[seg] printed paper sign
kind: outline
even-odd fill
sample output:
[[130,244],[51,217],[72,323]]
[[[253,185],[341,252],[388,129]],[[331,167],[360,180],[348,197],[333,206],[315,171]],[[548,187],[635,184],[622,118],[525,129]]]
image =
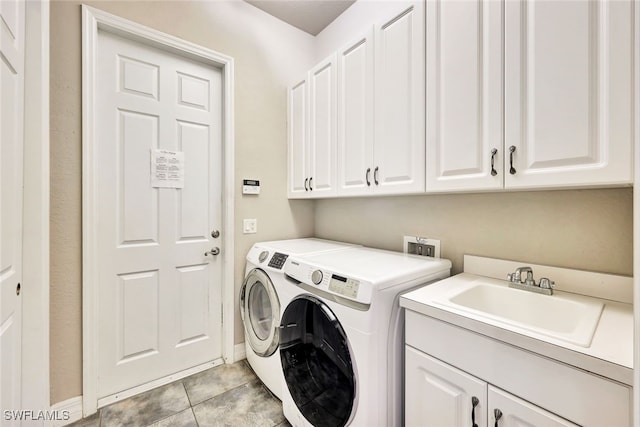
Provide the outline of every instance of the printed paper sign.
[[171,188],[184,188],[184,153],[172,151],[153,149],[151,152],[151,183],[152,187]]

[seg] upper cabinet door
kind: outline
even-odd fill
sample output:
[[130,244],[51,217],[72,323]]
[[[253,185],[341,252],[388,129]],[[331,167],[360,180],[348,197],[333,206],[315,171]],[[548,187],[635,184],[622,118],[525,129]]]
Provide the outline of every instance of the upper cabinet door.
[[375,33],[376,41],[375,75],[376,83],[374,162],[372,174],[377,193],[403,193],[425,191],[425,135],[424,118],[425,86],[424,69],[425,63],[424,2],[416,2],[402,9],[396,14],[376,27]]
[[633,27],[633,9],[630,1],[577,1],[506,1],[505,10],[505,166],[505,186],[509,188],[620,184],[632,183]]
[[366,35],[349,44],[338,52],[338,163],[338,195],[356,195],[369,194],[373,181],[374,99],[374,42],[373,28]]
[[426,191],[443,191],[489,189],[498,189],[503,187],[503,57],[502,53],[503,33],[502,13],[504,5],[502,1],[487,0],[481,1],[427,1],[426,12],[426,65]]
[[288,165],[289,169],[288,178],[288,196],[291,198],[301,198],[308,197],[308,168],[307,161],[308,151],[307,147],[308,135],[308,130],[307,126],[308,118],[307,111],[308,99],[308,82],[306,77],[293,84],[289,89],[288,94]]
[[337,113],[336,55],[335,54],[319,64],[309,72],[310,93],[309,128],[310,132],[309,143],[310,152],[308,159],[310,167],[308,187],[311,197],[324,197],[336,194],[336,187]]

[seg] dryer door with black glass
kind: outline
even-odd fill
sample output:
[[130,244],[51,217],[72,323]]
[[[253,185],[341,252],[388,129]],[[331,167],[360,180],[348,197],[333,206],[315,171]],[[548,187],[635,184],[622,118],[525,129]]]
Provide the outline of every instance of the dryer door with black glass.
[[282,317],[280,339],[280,355],[285,379],[289,392],[299,411],[314,427],[343,427],[349,422],[353,410],[356,392],[356,383],[353,363],[346,334],[336,316],[326,304],[319,299],[310,295],[303,295],[294,299],[286,308]]
[[243,284],[241,294],[241,315],[243,322],[247,341],[258,356],[267,357],[273,354],[278,347],[279,339],[280,306],[276,291],[272,282],[268,275],[262,269],[252,269],[247,275]]

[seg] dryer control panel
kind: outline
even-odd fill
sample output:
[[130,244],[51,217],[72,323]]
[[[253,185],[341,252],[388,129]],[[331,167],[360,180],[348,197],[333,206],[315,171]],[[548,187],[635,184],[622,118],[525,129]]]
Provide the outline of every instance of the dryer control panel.
[[365,304],[371,304],[372,288],[372,284],[367,281],[348,276],[343,273],[331,271],[319,266],[307,263],[301,259],[292,256],[286,264],[284,273],[294,279],[314,289],[332,294],[357,302]]

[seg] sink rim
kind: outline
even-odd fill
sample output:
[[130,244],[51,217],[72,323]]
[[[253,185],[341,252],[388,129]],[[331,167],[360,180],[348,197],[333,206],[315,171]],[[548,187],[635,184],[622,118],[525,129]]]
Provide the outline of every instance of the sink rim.
[[[498,284],[483,280],[483,278],[479,278],[459,285],[452,291],[431,300],[434,306],[474,320],[486,323],[529,336],[542,335],[542,336],[559,340],[582,347],[590,347],[604,309],[604,303],[591,298],[573,294],[557,293],[551,296],[539,294],[518,289],[509,288],[507,282]],[[480,287],[491,289],[497,289],[502,293],[520,292],[517,298],[544,301],[539,298],[547,299],[551,298],[553,302],[563,301],[586,313],[584,318],[576,321],[573,332],[564,332],[534,325],[458,303],[453,300]]]

